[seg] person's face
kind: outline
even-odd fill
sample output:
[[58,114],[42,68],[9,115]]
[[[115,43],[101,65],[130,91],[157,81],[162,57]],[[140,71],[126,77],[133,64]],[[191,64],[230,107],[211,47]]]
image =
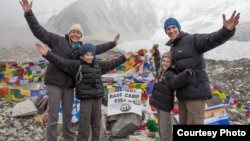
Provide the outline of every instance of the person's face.
[[82,55],[82,59],[88,63],[92,63],[94,58],[94,57],[93,53],[89,52],[87,52],[83,57]]
[[163,59],[162,57],[162,62],[161,62],[162,64],[162,68],[165,70],[170,66],[171,62],[171,60],[169,58],[165,57]]
[[69,36],[71,41],[73,42],[77,42],[81,39],[82,35],[80,31],[76,30],[72,30],[71,32],[70,30]]
[[177,27],[178,26],[172,25],[168,26],[166,29],[166,31],[165,31],[169,38],[173,40],[174,39],[180,34],[180,32]]

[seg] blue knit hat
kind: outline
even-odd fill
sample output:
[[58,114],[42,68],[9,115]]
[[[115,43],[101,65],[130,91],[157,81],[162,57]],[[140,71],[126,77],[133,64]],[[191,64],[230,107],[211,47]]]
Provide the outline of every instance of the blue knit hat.
[[171,17],[172,18],[168,18],[165,22],[164,25],[164,29],[165,31],[167,27],[171,25],[173,25],[177,27],[180,32],[181,28],[181,27],[179,23],[176,19]]
[[96,53],[96,49],[94,45],[90,43],[85,43],[87,44],[83,44],[82,49],[82,54],[80,55],[84,55],[88,52],[89,52],[93,53],[94,57]]

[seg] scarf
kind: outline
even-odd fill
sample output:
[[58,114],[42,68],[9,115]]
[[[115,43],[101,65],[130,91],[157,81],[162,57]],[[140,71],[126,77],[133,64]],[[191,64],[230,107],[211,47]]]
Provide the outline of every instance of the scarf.
[[79,49],[81,47],[81,43],[79,42],[73,42],[71,45],[73,49],[74,50]]

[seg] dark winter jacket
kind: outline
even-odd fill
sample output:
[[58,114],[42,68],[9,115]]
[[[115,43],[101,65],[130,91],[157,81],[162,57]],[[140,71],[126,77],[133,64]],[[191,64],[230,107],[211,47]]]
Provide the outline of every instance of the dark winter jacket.
[[153,91],[151,96],[150,99],[150,105],[152,105],[160,110],[164,111],[169,112],[173,109],[174,105],[174,93],[176,89],[181,87],[187,83],[191,78],[189,71],[192,71],[189,69],[187,69],[179,74],[178,75],[176,74],[171,66],[164,72],[165,71],[161,71],[161,60],[159,52],[157,48],[156,51],[154,54],[155,67],[157,72],[156,73],[156,83],[154,83]]
[[[65,37],[49,32],[41,26],[31,10],[27,12],[26,11],[24,15],[29,26],[34,36],[49,47],[53,53],[54,53],[63,58],[68,59],[78,59],[80,50],[73,50],[69,42],[69,38],[67,34]],[[45,75],[45,84],[48,85],[55,85],[61,87],[73,88],[75,83],[73,78],[69,75],[65,73],[51,64],[49,64]],[[113,42],[108,43],[96,46],[96,54],[99,54],[104,52],[115,47],[117,43]]]
[[208,34],[189,34],[182,32],[180,34],[175,40],[171,41],[171,40],[166,43],[166,45],[171,46],[170,50],[172,54],[173,62],[175,68],[178,74],[187,68],[190,68],[194,70],[194,76],[191,81],[186,84],[185,86],[178,89],[176,94],[179,99],[186,100],[210,99],[212,97],[209,80],[207,73],[205,69],[205,61],[203,55],[206,52],[224,43],[228,40],[235,34],[235,30],[229,31],[224,27],[219,30],[215,32]]
[[95,60],[90,64],[82,60],[70,60],[62,58],[56,55],[51,52],[48,52],[48,53],[45,57],[50,63],[55,65],[55,66],[63,71],[74,77],[75,79],[80,66],[82,65],[81,71],[82,77],[81,82],[77,85],[76,86],[76,97],[81,100],[86,99],[93,99],[100,98],[104,96],[104,89],[103,87],[101,75],[104,74],[117,67],[126,61],[126,59],[124,55],[121,56],[115,59],[108,61],[101,61]]

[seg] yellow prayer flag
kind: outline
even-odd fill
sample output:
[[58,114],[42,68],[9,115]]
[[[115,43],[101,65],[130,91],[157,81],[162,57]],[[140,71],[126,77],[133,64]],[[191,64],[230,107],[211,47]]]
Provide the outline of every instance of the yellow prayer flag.
[[8,66],[7,66],[5,70],[7,72],[12,73],[13,69],[14,68],[12,68]]
[[110,93],[115,92],[114,87],[111,85],[107,85],[108,92]]
[[39,123],[42,125],[40,126],[44,126],[42,116],[38,114],[34,116],[34,120]]
[[141,85],[141,89],[143,89],[143,90],[147,87],[147,83],[142,83]]
[[39,75],[37,75],[33,77],[34,81],[37,82],[38,82],[38,81],[41,76]]
[[217,95],[223,100],[225,100],[227,96],[225,93],[219,90],[215,90],[211,93]]
[[125,71],[127,71],[132,68],[135,61],[135,58],[134,57],[130,57],[125,63]]
[[25,75],[25,77],[24,75],[25,79],[30,80],[33,78],[33,75]]
[[41,75],[41,79],[44,83],[45,79],[45,75]]
[[21,95],[24,96],[30,96],[30,90],[25,89],[21,89]]
[[4,78],[8,78],[12,77],[12,72],[5,72],[4,74]]
[[158,125],[158,119],[155,115],[154,117],[154,120],[157,125]]
[[7,84],[5,83],[0,83],[0,87],[7,87]]
[[18,102],[24,101],[26,99],[22,98],[16,98],[14,95],[10,94],[9,95],[5,95],[5,98]]
[[107,87],[108,89],[112,87],[112,85],[107,85]]
[[220,98],[223,100],[225,100],[227,96],[223,91],[220,95]]
[[22,63],[20,62],[18,62],[17,65],[18,67],[22,67]]
[[112,93],[116,91],[115,87],[111,86],[113,87],[109,87],[108,89],[110,93]]

